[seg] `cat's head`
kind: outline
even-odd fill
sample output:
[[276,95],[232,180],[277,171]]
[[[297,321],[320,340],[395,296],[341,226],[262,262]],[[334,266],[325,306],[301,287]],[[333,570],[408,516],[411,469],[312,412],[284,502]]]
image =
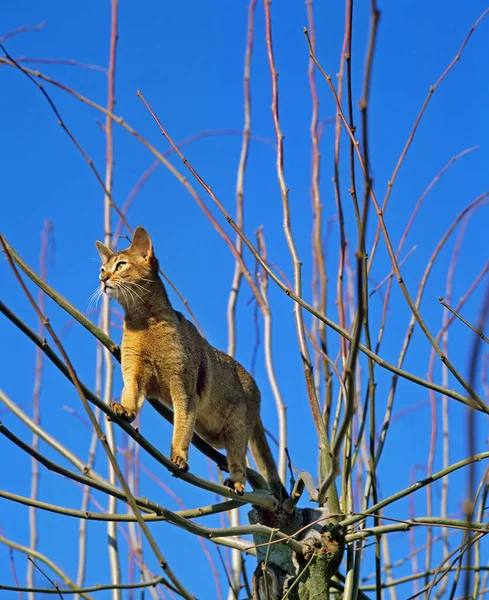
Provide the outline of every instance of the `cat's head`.
[[155,257],[151,240],[145,229],[139,226],[134,232],[132,242],[129,248],[118,252],[114,252],[100,241],[96,241],[96,246],[102,262],[100,273],[101,290],[116,299],[123,305],[128,305],[138,299],[142,299],[150,284],[158,278],[158,261]]

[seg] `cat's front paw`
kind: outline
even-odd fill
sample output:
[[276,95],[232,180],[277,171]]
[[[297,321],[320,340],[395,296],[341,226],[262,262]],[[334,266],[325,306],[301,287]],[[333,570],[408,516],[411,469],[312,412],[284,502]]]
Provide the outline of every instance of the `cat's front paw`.
[[230,477],[224,481],[224,485],[237,495],[243,495],[245,490],[245,484],[241,482],[237,481],[233,481]]
[[189,470],[189,466],[187,462],[187,457],[182,456],[183,453],[180,453],[172,451],[171,454],[170,458],[171,460],[181,471],[186,472]]
[[131,423],[136,417],[135,412],[130,410],[126,408],[121,404],[116,402],[111,402],[110,407],[119,418],[129,423]]

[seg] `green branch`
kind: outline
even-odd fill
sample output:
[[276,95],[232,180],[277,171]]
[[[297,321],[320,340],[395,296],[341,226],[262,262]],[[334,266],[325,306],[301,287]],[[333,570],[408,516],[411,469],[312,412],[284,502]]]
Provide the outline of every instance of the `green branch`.
[[75,587],[62,589],[58,587],[56,588],[36,588],[9,586],[0,584],[0,590],[42,594],[85,594],[88,592],[94,592],[106,590],[127,589],[137,589],[149,587],[154,587],[162,582],[168,587],[174,591],[176,590],[164,577],[159,576],[155,578],[144,582],[128,584],[97,584],[92,586],[79,588]]
[[[33,557],[39,560],[49,567],[57,575],[62,579],[63,583],[72,589],[76,589],[76,584],[52,561],[49,558],[37,551],[17,543],[2,536],[0,536],[0,543]],[[93,598],[83,591],[81,594],[86,600],[93,600]],[[0,590],[9,588],[5,586],[0,586]],[[51,592],[57,593],[57,591],[50,588]]]
[[442,305],[446,308],[455,316],[474,332],[484,341],[489,344],[489,339],[480,331],[472,325],[465,319],[454,309],[440,296],[438,299]]
[[484,452],[458,462],[436,473],[431,476],[419,481],[414,484],[379,502],[365,511],[360,515],[353,515],[345,519],[336,525],[335,528],[345,528],[361,521],[367,517],[376,514],[383,508],[438,480],[463,467],[489,458],[489,452]]

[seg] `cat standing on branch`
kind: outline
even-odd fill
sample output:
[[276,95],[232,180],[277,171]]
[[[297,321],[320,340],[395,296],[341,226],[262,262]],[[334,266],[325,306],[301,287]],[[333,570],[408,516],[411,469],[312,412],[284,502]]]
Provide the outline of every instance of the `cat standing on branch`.
[[280,500],[284,500],[288,495],[281,481],[268,443],[260,416],[260,392],[252,376],[234,359],[210,345],[198,332],[194,325],[172,307],[165,288],[158,274],[158,261],[154,254],[152,242],[144,228],[137,227],[130,248],[115,253],[97,240],[96,246],[103,263],[100,275],[101,289],[120,303],[125,312],[121,357],[124,385],[121,404],[113,402],[110,407],[123,419],[132,422],[141,408],[146,397],[157,398],[174,409],[174,426],[170,459],[183,471],[188,470],[188,450],[194,428],[203,439],[216,448],[226,448],[230,477],[224,483],[239,496],[244,492],[246,479],[246,452],[248,443],[259,470],[268,482],[273,493]]

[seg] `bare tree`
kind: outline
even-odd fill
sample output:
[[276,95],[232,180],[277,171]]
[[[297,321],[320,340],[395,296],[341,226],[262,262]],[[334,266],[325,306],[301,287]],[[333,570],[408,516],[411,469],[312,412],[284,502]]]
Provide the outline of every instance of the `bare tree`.
[[[94,241],[102,232],[105,245],[114,248],[134,231],[128,211],[157,169],[165,168],[226,244],[234,262],[227,305],[228,354],[239,356],[240,328],[250,327],[250,303],[256,335],[250,369],[260,363],[270,393],[263,403],[275,407],[275,422],[267,422],[280,476],[291,495],[281,506],[249,463],[248,478],[254,489],[237,498],[221,481],[227,458],[194,434],[192,445],[208,461],[209,476],[196,469],[184,474],[166,457],[166,444],[118,418],[109,406],[118,393],[120,311],[107,297],[84,313],[48,282],[49,257],[54,251],[53,223],[46,219],[42,233],[39,270],[24,260],[22,243],[11,244],[6,235],[0,236],[3,251],[2,328],[12,328],[36,346],[32,411],[14,387],[0,392],[9,422],[0,423],[3,454],[29,457],[32,467],[21,476],[30,484],[30,495],[22,495],[18,482],[2,478],[0,526],[10,525],[0,536],[12,574],[12,582],[0,584],[0,590],[32,598],[48,594],[93,598],[96,591],[118,599],[145,592],[153,598],[218,598],[239,599],[402,598],[411,597],[484,598],[489,591],[489,566],[485,557],[488,451],[481,451],[480,429],[489,413],[484,327],[489,307],[489,289],[482,292],[489,262],[473,256],[477,274],[456,301],[453,290],[469,223],[488,202],[489,192],[443,208],[452,220],[439,240],[423,238],[420,249],[405,242],[421,220],[423,202],[453,165],[477,149],[463,148],[442,167],[409,210],[400,213],[395,229],[385,220],[400,172],[433,96],[439,93],[489,11],[482,12],[462,40],[453,40],[453,54],[426,95],[384,191],[374,180],[373,130],[370,113],[380,13],[375,0],[370,5],[368,31],[354,20],[354,0],[345,0],[344,30],[336,79],[330,59],[317,50],[322,34],[315,31],[313,0],[305,1],[304,47],[311,105],[310,142],[303,152],[310,155],[310,223],[293,206],[285,135],[290,122],[281,117],[283,104],[274,37],[274,16],[286,7],[250,0],[244,23],[243,129],[204,130],[178,142],[172,138],[171,119],[158,113],[158,99],[137,90],[141,112],[153,128],[152,136],[143,136],[116,112],[116,96],[119,5],[111,0],[108,69],[74,60],[18,57],[9,50],[10,38],[45,26],[23,26],[0,37],[0,65],[31,85],[38,103],[45,102],[45,120],[55,116],[70,148],[80,157],[98,186],[102,210],[85,239]],[[245,186],[252,143],[257,142],[276,154],[276,223],[281,223],[290,264],[276,264],[269,247],[276,234],[261,226],[249,231],[245,216],[257,201]],[[279,304],[292,308],[296,341],[287,350],[302,369],[304,397],[300,418],[313,420],[315,438],[306,442],[317,451],[317,468],[291,452],[291,441],[304,435],[304,424],[287,418],[287,381],[277,365],[284,348],[277,348],[276,330],[286,322],[276,309]],[[235,207],[182,151],[201,138],[239,135],[241,142],[235,189]],[[123,203],[116,190],[117,134],[122,129],[154,158]],[[255,135],[252,107],[253,49],[258,43],[267,61],[274,140]],[[62,64],[107,75],[105,106],[62,81],[32,68],[32,64]],[[76,100],[79,112],[97,110],[105,145],[105,172],[91,159],[71,113],[66,120],[60,105]],[[184,544],[197,538],[204,554],[199,569],[210,569],[216,590],[203,589],[193,565],[166,559],[175,544]],[[407,416],[428,405],[431,411],[431,435],[424,465],[409,459],[417,434]],[[399,436],[413,477],[410,486],[393,490],[385,460],[394,447],[391,436]],[[74,570],[45,552],[39,533],[45,522],[73,558]],[[161,276],[203,336],[211,334],[197,321],[199,294],[189,302],[164,271]],[[105,546],[110,582],[93,582],[91,552]],[[422,307],[423,296],[434,295],[427,279],[437,276],[440,326]],[[460,460],[453,461],[453,431],[464,418],[466,451]],[[429,352],[426,374],[419,374],[407,357],[410,353]],[[29,507],[28,546],[17,541],[23,527],[18,505]],[[96,373],[91,384],[78,347],[95,355]],[[47,365],[58,383],[49,385],[50,403],[40,402]],[[172,422],[172,412],[155,399],[147,398],[159,418]],[[419,258],[418,281],[405,279],[405,266]],[[463,342],[468,364],[457,364],[451,349]],[[187,508],[179,494],[181,489],[194,489],[195,506]],[[66,317],[78,345],[66,341],[60,316]],[[357,32],[367,40],[363,56],[353,55]],[[363,65],[360,92],[355,94],[353,66]],[[49,415],[55,406],[67,409],[53,428]],[[89,540],[87,523],[102,520],[107,530],[95,529]],[[264,31],[259,39],[254,27],[259,8]],[[66,422],[79,424],[76,435],[66,436]],[[21,289],[30,307],[29,318],[18,298]],[[322,98],[333,109],[330,116],[319,111]],[[409,395],[410,402],[397,411],[398,396]],[[395,344],[385,342],[387,331],[394,331]],[[167,535],[154,522],[168,522]],[[169,149],[159,151],[156,134]],[[43,498],[43,488],[60,491]],[[82,259],[71,247],[72,263]],[[12,360],[29,362],[27,353]],[[38,487],[44,477],[52,487]],[[479,303],[466,310],[475,295]],[[176,168],[172,156],[183,162]]]

